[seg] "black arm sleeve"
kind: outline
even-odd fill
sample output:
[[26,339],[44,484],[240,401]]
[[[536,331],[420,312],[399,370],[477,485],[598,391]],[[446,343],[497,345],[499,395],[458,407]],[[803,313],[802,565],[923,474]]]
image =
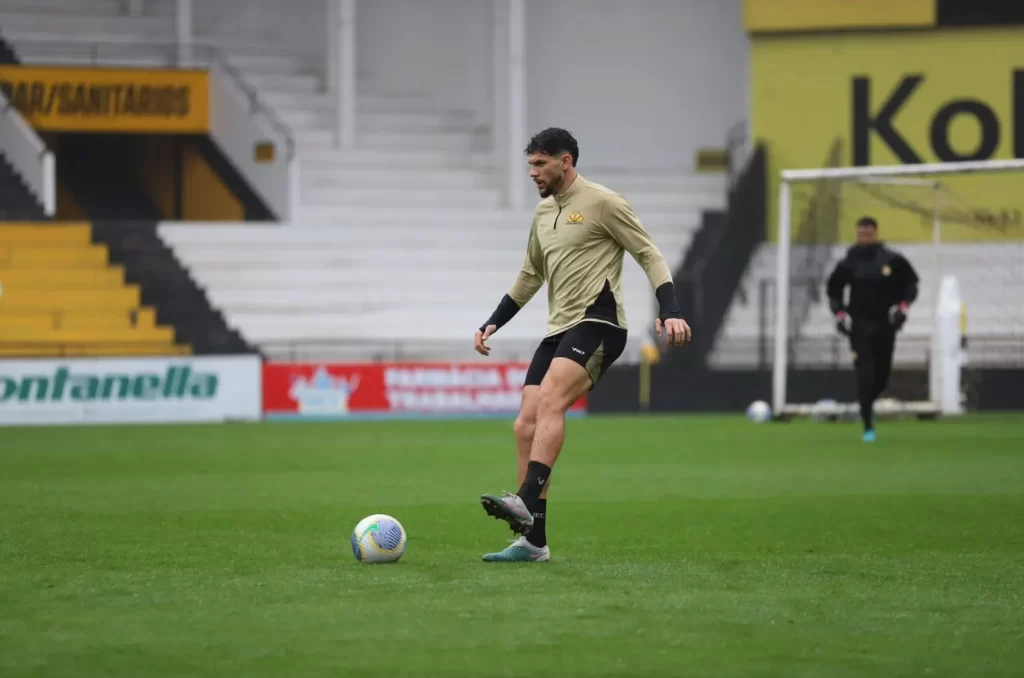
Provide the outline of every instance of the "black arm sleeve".
[[510,321],[522,308],[507,294],[505,294],[497,307],[488,320],[479,328],[481,332],[486,331],[486,327],[490,325],[495,325],[497,330]]
[[655,291],[659,306],[659,318],[663,321],[669,318],[681,318],[681,313],[678,307],[674,289],[674,285],[672,281],[661,284]]
[[900,301],[909,304],[914,302],[918,296],[919,280],[918,276],[909,261],[904,256],[898,256],[894,262],[894,269],[899,277],[900,295]]
[[845,261],[841,261],[837,265],[829,277],[827,283],[827,293],[830,303],[830,309],[834,315],[845,309],[843,298],[845,287],[851,282],[850,269],[845,265]]

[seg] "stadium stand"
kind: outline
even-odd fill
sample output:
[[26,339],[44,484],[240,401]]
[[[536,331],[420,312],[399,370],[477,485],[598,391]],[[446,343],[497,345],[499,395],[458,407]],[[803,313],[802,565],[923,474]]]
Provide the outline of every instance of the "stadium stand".
[[90,225],[86,224],[45,225],[37,223],[7,223],[0,227],[0,354],[25,356],[169,355],[190,353],[191,347],[175,341],[174,329],[158,323],[154,308],[143,304],[139,286],[125,282],[124,268],[111,264],[107,246],[92,242]]
[[[521,265],[530,213],[503,208],[490,131],[465,110],[450,109],[413,92],[384,91],[365,77],[357,85],[358,126],[354,149],[333,148],[334,98],[326,93],[321,75],[323,30],[302,23],[322,15],[322,6],[309,0],[291,6],[265,1],[221,0],[194,4],[195,44],[217,49],[264,102],[292,128],[301,167],[299,211],[279,227],[226,227],[222,224],[163,225],[158,231],[228,325],[270,355],[307,348],[321,356],[329,345],[351,357],[368,357],[384,347],[405,343],[397,327],[410,322],[424,338],[423,352],[449,355],[453,340],[462,342],[499,299]],[[114,0],[4,0],[0,5],[0,31],[25,63],[79,63],[156,66],[172,63],[166,43],[175,36],[171,4],[146,0],[140,16],[126,16],[123,4]],[[706,211],[722,212],[726,206],[726,177],[721,174],[644,175],[612,168],[590,168],[583,164],[582,175],[625,194],[676,271]],[[627,257],[623,267],[626,314],[633,332],[627,357],[636,355],[655,314],[654,299],[642,270]],[[547,300],[539,297],[503,335],[507,351],[532,351],[538,334],[543,332]],[[299,11],[296,7],[309,4],[320,11]],[[131,42],[131,51],[116,48]]]
[[[1024,331],[1024,264],[1024,242],[990,242],[942,244],[942,270],[953,272],[959,281],[966,309],[968,341],[972,365],[1024,365],[1020,341]],[[748,366],[758,360],[759,353],[756,348],[760,342],[770,343],[774,327],[774,292],[776,247],[765,243],[758,250],[745,274],[741,287],[745,293],[734,298],[723,332],[712,357],[712,364],[723,367]],[[898,342],[894,362],[900,365],[921,365],[927,358],[936,300],[936,285],[939,274],[931,245],[892,243],[894,248],[904,253],[913,263],[923,281],[919,297]],[[802,365],[848,364],[852,360],[847,343],[836,333],[823,288],[817,288],[817,301],[810,305],[810,313],[799,331],[795,359]],[[833,246],[826,272],[845,254],[846,246]],[[800,257],[800,247],[794,247],[793,258]],[[764,280],[765,296],[760,294]]]

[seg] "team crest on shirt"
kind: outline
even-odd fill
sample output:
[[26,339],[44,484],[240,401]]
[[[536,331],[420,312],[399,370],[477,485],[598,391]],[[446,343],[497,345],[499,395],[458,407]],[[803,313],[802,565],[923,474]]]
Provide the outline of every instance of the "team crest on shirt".
[[890,266],[886,265],[884,265],[881,270],[883,276],[887,277],[891,274],[892,270]]
[[581,224],[584,222],[584,218],[582,214],[574,211],[568,217],[566,221],[567,224]]

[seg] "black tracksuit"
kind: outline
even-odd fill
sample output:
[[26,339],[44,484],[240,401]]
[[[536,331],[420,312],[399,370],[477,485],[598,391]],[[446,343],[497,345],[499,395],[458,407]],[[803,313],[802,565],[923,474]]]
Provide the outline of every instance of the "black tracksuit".
[[[917,298],[919,279],[911,264],[901,255],[889,249],[882,243],[867,245],[855,245],[849,249],[844,259],[837,264],[827,282],[827,292],[833,314],[847,313],[850,320],[850,342],[855,358],[858,398],[865,429],[871,429],[873,404],[886,387],[891,371],[896,334],[899,328],[893,324],[893,309],[903,304],[908,305]],[[849,304],[844,304],[844,289],[850,287]]]

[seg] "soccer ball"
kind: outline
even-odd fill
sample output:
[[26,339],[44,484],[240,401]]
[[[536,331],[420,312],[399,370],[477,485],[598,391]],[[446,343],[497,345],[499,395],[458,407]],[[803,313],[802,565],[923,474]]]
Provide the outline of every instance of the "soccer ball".
[[834,399],[821,399],[812,407],[811,418],[813,421],[820,422],[828,421],[838,416],[837,403]]
[[771,419],[771,409],[767,402],[759,400],[750,404],[745,412],[748,419],[756,423],[761,423]]
[[358,561],[369,564],[386,563],[393,563],[399,560],[404,551],[407,537],[404,527],[393,517],[382,514],[373,514],[361,520],[356,526],[351,535],[351,543],[354,556]]

